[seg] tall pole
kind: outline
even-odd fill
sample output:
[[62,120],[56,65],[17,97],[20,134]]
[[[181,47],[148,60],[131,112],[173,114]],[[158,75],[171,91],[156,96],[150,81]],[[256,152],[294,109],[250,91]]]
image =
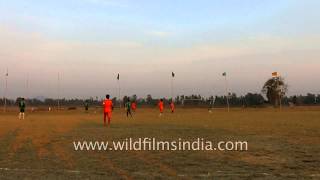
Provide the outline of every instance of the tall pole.
[[174,81],[173,83],[175,76],[175,74],[172,70],[171,77],[171,99],[173,103],[174,101],[174,83],[173,85]]
[[118,79],[118,90],[119,104],[119,108],[121,108],[121,92],[120,83]]
[[211,113],[213,111],[216,98],[212,96],[213,97],[209,99],[211,99],[210,102],[210,108],[209,112]]
[[118,72],[117,78],[118,88],[118,92],[119,104],[119,108],[121,108],[121,93],[120,80],[120,75]]
[[226,94],[227,105],[228,113],[230,111],[229,98],[229,90],[228,85],[227,76],[225,73],[224,77],[225,75],[225,80]]
[[173,79],[174,77],[172,75],[171,80],[171,99],[173,102]]
[[58,97],[58,103],[57,101],[58,105],[58,112],[60,109],[60,74],[58,71],[58,85],[57,89]]
[[29,74],[27,74],[26,87],[26,97],[24,98],[29,99]]
[[6,112],[7,106],[7,96],[6,98],[7,94],[8,78],[8,67],[5,75],[5,85],[4,100],[4,112]]

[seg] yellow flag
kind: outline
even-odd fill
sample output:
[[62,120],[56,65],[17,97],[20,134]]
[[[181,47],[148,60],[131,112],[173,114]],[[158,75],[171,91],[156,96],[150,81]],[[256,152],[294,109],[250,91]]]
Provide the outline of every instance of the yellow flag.
[[278,77],[278,72],[273,72],[272,75],[272,77]]

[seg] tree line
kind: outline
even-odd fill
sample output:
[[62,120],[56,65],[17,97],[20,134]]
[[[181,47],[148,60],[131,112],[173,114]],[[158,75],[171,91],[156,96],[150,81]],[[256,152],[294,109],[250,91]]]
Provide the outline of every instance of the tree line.
[[[192,94],[194,95],[180,95],[175,97],[174,101],[177,106],[188,107],[225,107],[227,104],[227,96],[217,96],[205,97],[198,95]],[[273,105],[273,102],[271,102],[260,93],[248,93],[243,96],[239,96],[234,93],[230,93],[228,97],[229,99],[229,103],[231,107],[263,107]],[[316,95],[316,94],[309,93],[304,95],[285,96],[281,98],[282,105],[286,106],[293,105],[299,106],[308,105],[320,105],[320,94]],[[59,103],[63,106],[83,106],[86,102],[91,106],[101,106],[102,102],[102,99],[95,98],[83,99],[70,99],[62,98],[64,99],[59,99]],[[120,102],[126,102],[129,96],[130,101],[135,101],[138,106],[156,106],[160,98],[153,98],[150,94],[144,98],[135,96],[137,95],[128,96],[124,96]],[[25,99],[27,106],[44,106],[55,107],[58,103],[58,99],[47,98],[42,101],[38,99],[33,98],[31,99]],[[17,100],[7,99],[7,106],[15,106],[22,99],[20,98],[15,99]],[[173,99],[169,98],[161,98],[168,104]],[[115,105],[119,104],[119,100],[115,97],[112,99]],[[4,99],[0,99],[0,104],[4,105]]]
[[[271,78],[267,80],[262,88],[261,93],[248,93],[243,96],[238,96],[234,93],[229,93],[225,96],[218,96],[204,97],[200,95],[177,95],[174,99],[168,98],[162,98],[165,104],[169,104],[173,100],[176,105],[186,107],[190,106],[197,107],[206,107],[210,108],[217,107],[225,107],[228,101],[231,107],[262,107],[270,105],[276,107],[281,105],[288,106],[311,105],[320,105],[320,94],[316,95],[317,94],[308,93],[307,95],[303,95],[285,96],[288,90],[288,86],[285,81],[281,76],[276,75]],[[95,98],[92,97],[88,99],[52,99],[48,98],[42,101],[38,99],[27,99],[26,103],[31,106],[45,106],[54,107],[60,104],[63,106],[81,106],[85,104],[89,104],[91,106],[101,106],[103,99]],[[156,106],[160,98],[153,98],[151,94],[149,94],[144,98],[139,97],[136,95],[129,96],[125,96],[120,100],[115,97],[112,100],[116,106],[116,104],[121,105],[121,103],[126,103],[130,98],[130,101],[134,101],[139,106]],[[7,99],[7,105],[16,105],[22,98],[18,98],[14,100]],[[0,103],[3,104],[5,99],[1,99]],[[265,99],[263,95],[265,95]]]

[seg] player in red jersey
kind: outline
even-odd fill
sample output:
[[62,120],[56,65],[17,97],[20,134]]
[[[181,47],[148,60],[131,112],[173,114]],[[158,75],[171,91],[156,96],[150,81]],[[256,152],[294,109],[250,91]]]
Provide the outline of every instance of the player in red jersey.
[[173,101],[171,101],[170,105],[171,111],[173,114],[175,110],[175,106]]
[[110,123],[112,115],[113,105],[112,100],[108,99],[110,98],[110,94],[109,96],[107,93],[106,98],[103,102],[104,110],[104,126],[106,126],[106,118],[108,118],[108,128],[110,125]]
[[158,104],[159,109],[160,113],[159,116],[162,116],[164,108],[163,98],[162,100],[161,98]]
[[137,106],[135,101],[134,100],[131,104],[131,108],[133,111],[134,113],[136,110]]

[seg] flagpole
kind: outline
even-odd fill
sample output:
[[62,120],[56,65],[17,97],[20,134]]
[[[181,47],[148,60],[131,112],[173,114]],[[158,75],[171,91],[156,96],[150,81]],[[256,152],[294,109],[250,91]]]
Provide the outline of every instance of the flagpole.
[[60,109],[60,74],[58,71],[58,85],[57,89],[58,93],[57,91],[58,95],[58,103],[57,101],[58,105],[58,112]]
[[226,93],[227,94],[226,98],[227,102],[227,106],[228,112],[230,111],[229,98],[229,90],[228,86],[227,75],[225,75],[225,79]]
[[119,72],[117,76],[118,90],[119,104],[119,108],[121,108],[121,93],[120,80],[120,75]]
[[119,108],[121,108],[121,92],[120,83],[118,79],[118,90],[119,104]]
[[26,87],[26,101],[29,97],[29,74],[27,74]]
[[4,101],[4,112],[6,112],[7,106],[7,100],[6,95],[7,97],[7,92],[8,78],[8,67],[7,70],[5,77],[5,86]]
[[173,78],[175,77],[171,76],[171,99],[173,103]]

